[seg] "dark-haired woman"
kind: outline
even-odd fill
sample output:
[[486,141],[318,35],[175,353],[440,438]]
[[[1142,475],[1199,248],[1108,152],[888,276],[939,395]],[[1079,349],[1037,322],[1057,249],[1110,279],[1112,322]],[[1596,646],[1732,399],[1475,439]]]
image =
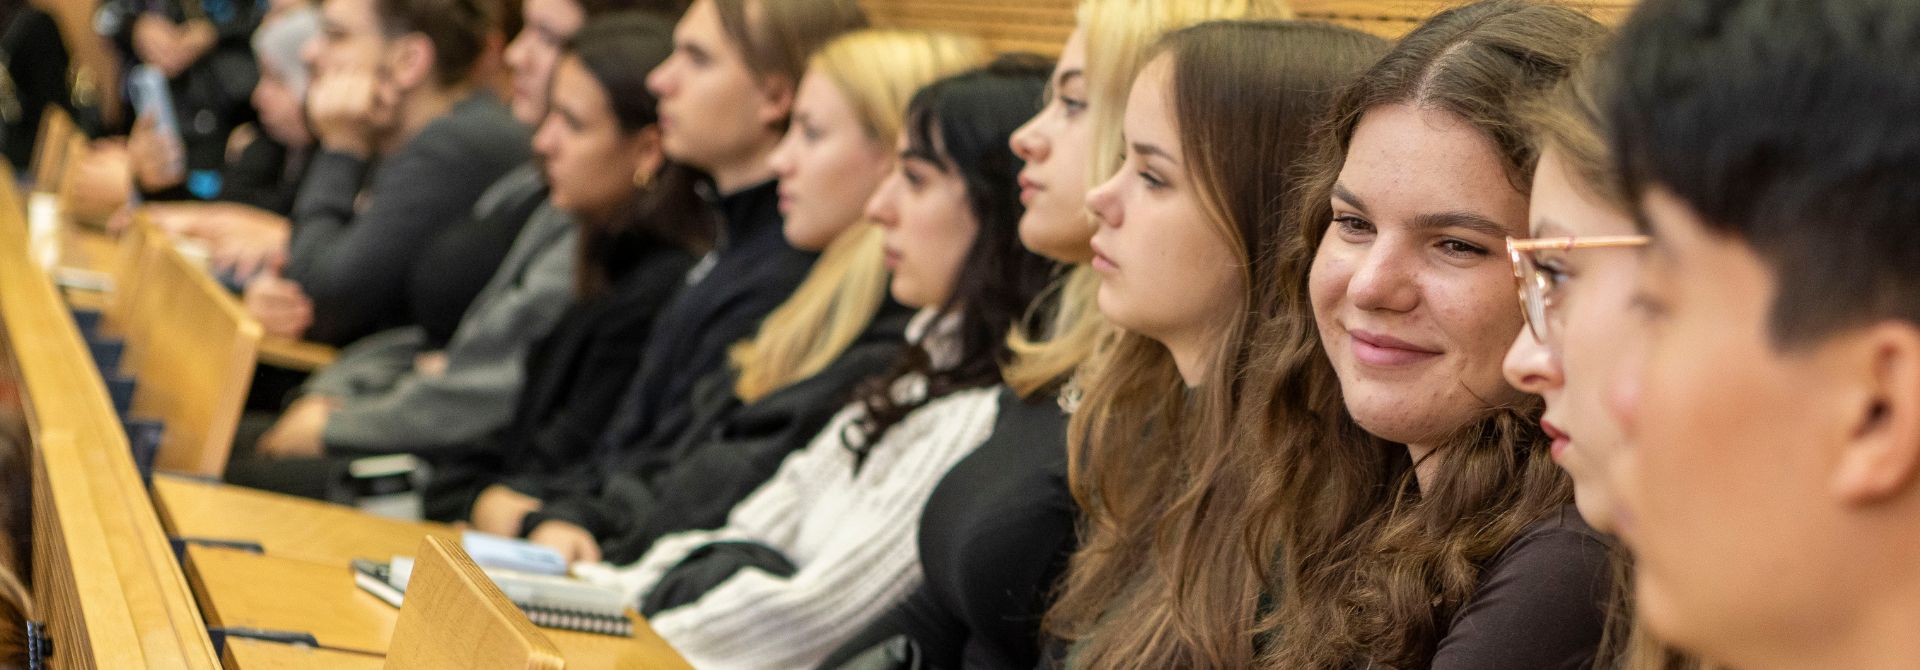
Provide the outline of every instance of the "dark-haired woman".
[[788,458],[771,480],[734,508],[724,528],[665,536],[632,566],[579,565],[575,573],[620,586],[644,602],[654,628],[698,667],[791,668],[812,666],[919,583],[915,531],[929,491],[954,463],[974,449],[993,428],[1005,333],[1047,281],[1053,265],[1023,249],[1018,240],[1017,160],[1006,145],[1011,131],[1033,113],[1046,75],[1044,65],[1020,59],[939,81],[917,94],[907,114],[900,165],[869,202],[868,214],[884,230],[895,300],[923,309],[910,330],[911,348],[897,372],[876,379],[803,450]]
[[653,97],[644,87],[645,66],[662,61],[671,48],[669,23],[649,15],[628,12],[596,20],[581,31],[563,53],[553,76],[548,114],[535,135],[534,145],[552,186],[551,203],[579,221],[574,301],[548,336],[535,344],[527,360],[527,375],[511,423],[474,448],[440,462],[427,497],[430,516],[447,516],[463,511],[475,473],[580,458],[575,446],[582,435],[595,435],[605,426],[638,362],[657,314],[682,286],[682,277],[712,232],[698,211],[705,206],[690,189],[642,188],[634,183],[662,170]]

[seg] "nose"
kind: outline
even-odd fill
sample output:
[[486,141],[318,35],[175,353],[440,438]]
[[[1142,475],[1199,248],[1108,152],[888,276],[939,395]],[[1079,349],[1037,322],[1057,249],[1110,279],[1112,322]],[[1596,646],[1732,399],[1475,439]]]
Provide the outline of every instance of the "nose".
[[1513,387],[1527,393],[1543,395],[1549,391],[1559,388],[1564,384],[1563,373],[1557,356],[1552,349],[1537,340],[1531,330],[1523,327],[1516,337],[1503,361],[1503,374]]
[[1010,136],[1009,143],[1014,153],[1025,162],[1032,163],[1044,161],[1049,153],[1050,146],[1037,128],[1042,116],[1037,115],[1020,127]]
[[[548,120],[543,120],[537,129],[532,141],[532,149],[543,158],[551,159],[556,152],[557,146],[555,125]],[[549,119],[553,116],[549,113]]]
[[1349,298],[1357,308],[1370,311],[1409,312],[1419,305],[1420,295],[1416,273],[1417,258],[1406,258],[1397,253],[1386,238],[1376,238],[1372,243],[1358,247],[1359,258],[1348,284]]
[[898,222],[897,209],[894,201],[900,179],[897,168],[885,178],[869,199],[864,210],[864,216],[883,228],[890,229],[896,227]]
[[768,159],[768,164],[778,177],[784,180],[792,177],[797,167],[797,162],[793,155],[795,151],[794,145],[800,132],[797,125],[789,128]]
[[675,88],[676,79],[673,75],[673,70],[678,55],[671,55],[652,70],[646,77],[646,85],[649,91],[657,97],[663,99],[670,96]]
[[306,66],[310,72],[317,73],[322,39],[318,38],[307,40],[300,50],[300,56],[302,64]]
[[1085,200],[1086,207],[1092,214],[1092,219],[1096,226],[1119,227],[1123,221],[1124,210],[1121,206],[1119,197],[1120,181],[1127,172],[1121,171],[1087,193]]

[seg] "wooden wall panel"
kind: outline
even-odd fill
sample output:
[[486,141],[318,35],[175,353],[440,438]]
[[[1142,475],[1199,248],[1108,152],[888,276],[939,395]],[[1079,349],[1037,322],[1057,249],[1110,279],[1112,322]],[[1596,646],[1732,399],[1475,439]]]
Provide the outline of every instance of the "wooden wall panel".
[[[1000,51],[1024,50],[1056,57],[1073,25],[1077,0],[862,0],[877,26],[944,30],[979,35]],[[1436,11],[1458,4],[1463,0],[1293,0],[1294,8],[1301,18],[1330,21],[1388,37],[1399,37]],[[1590,12],[1604,21],[1617,22],[1632,6],[1635,0],[1563,0],[1567,4]]]

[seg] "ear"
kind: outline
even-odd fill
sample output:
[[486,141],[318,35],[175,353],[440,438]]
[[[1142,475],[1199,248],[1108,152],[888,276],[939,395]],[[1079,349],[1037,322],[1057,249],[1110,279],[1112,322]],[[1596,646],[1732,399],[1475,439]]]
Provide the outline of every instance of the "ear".
[[769,128],[780,128],[791,115],[795,92],[795,85],[782,76],[767,76],[761,78],[760,90],[763,98],[758,116],[762,124]]
[[389,54],[390,77],[402,90],[411,90],[432,83],[434,63],[437,54],[431,40],[419,33],[411,33],[396,39],[390,47]]
[[649,185],[664,163],[664,154],[661,142],[661,134],[658,125],[649,125],[638,132],[634,140],[638,144],[639,158],[634,176],[634,183],[644,188]]
[[1852,379],[1848,383],[1861,390],[1863,402],[1857,403],[1850,439],[1839,455],[1830,481],[1834,494],[1849,505],[1866,506],[1898,497],[1911,488],[1920,472],[1920,328],[1914,324],[1888,321],[1868,327],[1861,333],[1844,336],[1827,345],[1843,348],[1838,354]]

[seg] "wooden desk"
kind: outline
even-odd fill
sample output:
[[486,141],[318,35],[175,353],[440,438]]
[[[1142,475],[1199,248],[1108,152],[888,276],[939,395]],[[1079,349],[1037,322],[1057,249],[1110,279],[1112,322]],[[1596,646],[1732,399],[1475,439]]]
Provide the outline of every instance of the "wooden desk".
[[450,526],[435,523],[399,521],[365,514],[354,508],[242,487],[165,475],[155,475],[152,487],[153,497],[171,536],[257,542],[268,554],[344,568],[355,558],[385,560],[395,555],[413,555],[426,535],[435,535],[457,543],[460,534]]
[[384,670],[384,657],[283,644],[242,638],[231,638],[226,641],[222,661],[227,668],[279,670]]
[[[385,652],[399,611],[354,586],[351,568],[233,550],[198,546],[188,548],[186,568],[209,626],[259,628],[310,633],[324,647]],[[541,629],[560,649],[571,667],[586,668],[679,669],[689,667],[668,644],[636,617],[635,637],[622,638],[545,628]],[[231,666],[251,670],[252,665]],[[266,665],[262,667],[299,667]]]

